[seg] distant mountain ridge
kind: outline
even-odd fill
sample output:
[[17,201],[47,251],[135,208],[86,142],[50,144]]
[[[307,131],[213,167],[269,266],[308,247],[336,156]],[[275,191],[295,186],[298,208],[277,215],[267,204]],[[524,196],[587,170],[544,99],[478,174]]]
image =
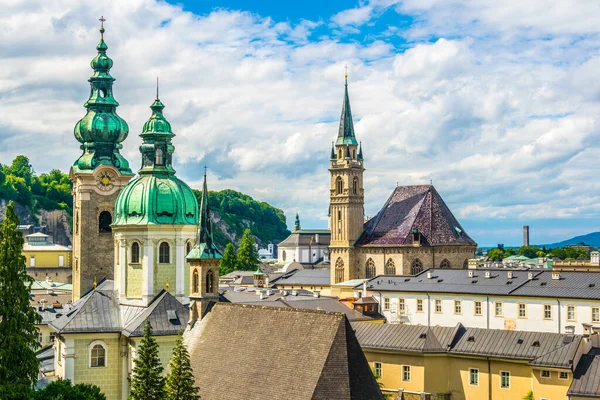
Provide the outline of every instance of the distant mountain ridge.
[[600,247],[600,232],[594,232],[587,234],[573,237],[564,241],[544,245],[548,248],[563,247],[569,245],[575,245],[581,243],[585,243],[586,245],[590,245],[596,247]]

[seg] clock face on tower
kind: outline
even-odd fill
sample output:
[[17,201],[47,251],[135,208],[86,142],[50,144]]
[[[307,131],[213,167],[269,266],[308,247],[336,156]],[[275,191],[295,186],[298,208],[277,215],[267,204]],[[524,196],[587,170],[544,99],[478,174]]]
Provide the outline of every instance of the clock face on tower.
[[96,179],[97,181],[97,185],[100,190],[107,191],[113,188],[114,184],[114,179],[116,178],[115,174],[110,171],[105,171],[100,173]]

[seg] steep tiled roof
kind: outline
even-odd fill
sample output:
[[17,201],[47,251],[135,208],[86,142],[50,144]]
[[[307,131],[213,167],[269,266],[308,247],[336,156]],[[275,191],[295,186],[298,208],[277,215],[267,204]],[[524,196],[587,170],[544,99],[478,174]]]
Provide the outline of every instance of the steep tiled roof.
[[[313,245],[329,245],[330,243],[331,234],[329,230],[299,230],[291,233],[288,237],[278,244],[278,247],[285,247],[308,246],[311,242],[311,238],[314,238],[312,244]],[[319,235],[319,241],[317,244],[315,235]]]
[[412,232],[418,229],[422,236],[422,245],[469,245],[476,246],[475,242],[471,239],[451,212],[439,194],[432,185],[419,185],[415,186],[397,186],[379,213],[365,224],[363,233],[355,245],[412,245],[413,241]]
[[445,352],[447,347],[451,344],[454,334],[455,328],[451,327],[441,327],[437,326],[432,328],[425,326],[393,324],[378,324],[359,322],[352,324],[358,340],[362,347],[366,349],[397,350],[411,352],[421,352],[425,351],[434,352]]
[[151,323],[154,336],[175,335],[182,329],[184,329],[189,317],[189,308],[176,299],[173,295],[163,290],[150,304],[124,327],[122,333],[126,336],[143,336],[144,332],[144,326],[147,320]]
[[[287,398],[300,400],[317,399],[383,399],[366,359],[344,314],[320,311],[302,310],[218,303],[204,319],[198,322],[190,332],[186,333],[186,342],[190,349],[190,357],[196,384],[201,388],[203,400],[230,398],[251,400]],[[269,329],[277,333],[264,340],[265,329]]]
[[595,398],[600,398],[600,348],[593,348],[585,355],[583,355],[577,365],[573,375],[573,381],[567,393],[570,396],[575,396]]
[[289,273],[285,274],[278,278],[271,280],[271,283],[276,286],[291,285],[326,286],[330,286],[330,269],[316,269],[294,270]]

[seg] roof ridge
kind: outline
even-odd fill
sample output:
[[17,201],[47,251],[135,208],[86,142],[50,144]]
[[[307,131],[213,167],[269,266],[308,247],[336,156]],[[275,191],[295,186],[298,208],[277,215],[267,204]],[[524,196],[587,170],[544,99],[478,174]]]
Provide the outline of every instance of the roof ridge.
[[292,308],[273,307],[271,306],[259,305],[236,303],[229,303],[219,302],[215,307],[230,307],[247,308],[262,309],[277,310],[285,312],[307,313],[311,313],[336,316],[341,318],[345,317],[345,313],[341,312],[308,309]]

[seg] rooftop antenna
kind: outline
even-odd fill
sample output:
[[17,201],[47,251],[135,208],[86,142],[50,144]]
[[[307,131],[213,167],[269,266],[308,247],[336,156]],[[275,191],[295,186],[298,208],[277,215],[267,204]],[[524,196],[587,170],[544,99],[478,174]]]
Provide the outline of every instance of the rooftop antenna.
[[158,101],[159,97],[159,79],[157,75],[156,82],[156,98]]

